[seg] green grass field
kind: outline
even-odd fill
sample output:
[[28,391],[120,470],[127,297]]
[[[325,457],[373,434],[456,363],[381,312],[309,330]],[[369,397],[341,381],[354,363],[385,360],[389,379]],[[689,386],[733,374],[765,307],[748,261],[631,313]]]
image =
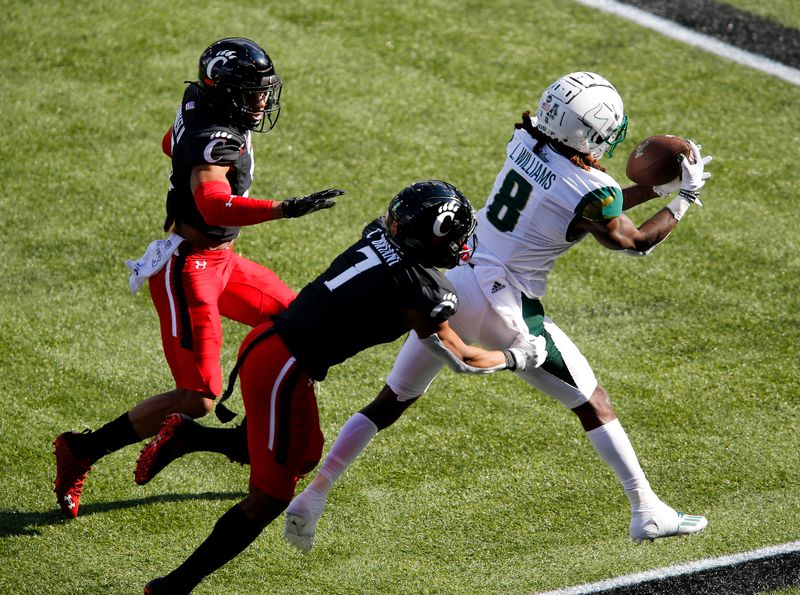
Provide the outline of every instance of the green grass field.
[[[279,199],[334,185],[350,191],[333,211],[245,230],[237,244],[241,253],[268,265],[298,290],[349,244],[400,188],[416,179],[445,178],[483,205],[519,112],[534,106],[544,85],[570,70],[595,70],[616,83],[631,121],[628,140],[606,167],[622,180],[627,152],[649,134],[672,133],[697,139],[714,159],[702,209],[693,208],[666,243],[647,259],[626,258],[587,240],[561,259],[552,276],[545,308],[583,351],[606,386],[656,492],[676,508],[708,515],[710,526],[701,536],[636,546],[627,539],[628,504],[615,478],[599,461],[573,415],[506,374],[477,379],[442,373],[429,393],[393,428],[381,434],[332,492],[313,552],[302,556],[283,542],[280,518],[246,552],[198,587],[198,593],[535,592],[791,541],[800,535],[800,466],[797,365],[800,341],[800,261],[796,221],[799,88],[574,3],[543,0],[358,2],[193,2],[84,3],[1,0],[4,65],[0,90],[3,249],[0,321],[0,462],[0,593],[132,593],[179,563],[207,536],[217,518],[246,492],[247,471],[215,455],[197,455],[176,463],[145,488],[133,484],[134,446],[103,459],[89,477],[76,521],[61,518],[52,491],[54,464],[50,443],[62,430],[96,428],[150,395],[172,387],[149,297],[129,294],[123,260],[138,254],[160,234],[170,162],[160,153],[160,138],[172,122],[185,81],[195,77],[197,56],[212,40],[229,35],[250,36],[265,45],[286,85],[278,128],[255,139],[257,167],[253,196]],[[318,395],[322,425],[329,442],[352,412],[366,404],[382,385],[399,344],[367,351],[333,370]],[[227,323],[223,370],[230,370],[244,328]],[[653,202],[630,213],[640,223],[661,205]]]

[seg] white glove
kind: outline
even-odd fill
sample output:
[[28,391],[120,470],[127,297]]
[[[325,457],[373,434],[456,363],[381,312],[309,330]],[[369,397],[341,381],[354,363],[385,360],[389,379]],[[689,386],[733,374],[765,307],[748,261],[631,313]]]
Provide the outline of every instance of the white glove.
[[681,179],[679,175],[673,180],[662,185],[653,186],[653,190],[661,197],[665,197],[681,189],[680,188]]
[[712,156],[702,157],[700,151],[701,147],[690,140],[688,142],[691,149],[691,158],[688,159],[682,155],[679,156],[682,171],[680,189],[689,192],[697,193],[705,183],[705,180],[711,177],[711,173],[705,171],[705,165],[712,161]]
[[697,193],[712,173],[705,171],[705,166],[713,160],[712,156],[702,157],[700,152],[701,146],[696,144],[692,141],[688,140],[691,152],[691,159],[686,159],[683,155],[679,156],[681,168],[681,173],[679,177],[665,184],[652,187],[659,196],[664,197],[676,191],[684,191],[684,197],[691,202],[703,206],[697,198]]
[[537,368],[545,362],[548,353],[546,350],[546,340],[544,336],[528,335],[520,344],[505,351],[508,369],[518,371]]

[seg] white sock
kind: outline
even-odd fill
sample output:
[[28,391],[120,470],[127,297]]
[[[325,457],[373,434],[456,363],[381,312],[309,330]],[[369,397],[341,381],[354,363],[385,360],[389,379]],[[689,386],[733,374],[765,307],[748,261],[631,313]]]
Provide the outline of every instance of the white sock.
[[317,491],[326,497],[333,484],[350,465],[369,443],[378,431],[377,426],[367,417],[358,411],[350,417],[341,429],[320,469],[308,487]]
[[637,511],[651,507],[660,500],[653,492],[624,429],[617,418],[606,424],[587,432],[588,437],[601,459],[613,470],[623,487],[633,510]]

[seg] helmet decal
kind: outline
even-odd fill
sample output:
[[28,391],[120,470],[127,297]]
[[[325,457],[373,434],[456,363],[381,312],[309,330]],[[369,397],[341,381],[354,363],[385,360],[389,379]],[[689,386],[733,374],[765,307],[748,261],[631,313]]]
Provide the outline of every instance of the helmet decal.
[[603,103],[594,107],[592,112],[587,114],[584,118],[586,120],[593,123],[594,130],[599,134],[600,132],[604,131],[611,125],[613,125],[613,119],[614,115],[609,107]]
[[433,226],[433,234],[438,237],[443,237],[449,233],[453,226],[453,222],[455,217],[455,213],[458,209],[458,204],[447,203],[440,206],[438,215],[434,221]]
[[206,67],[206,74],[208,78],[213,80],[213,76],[212,72],[217,63],[220,62],[224,65],[226,63],[231,59],[236,58],[236,52],[232,50],[223,50],[218,52],[216,56],[209,61]]
[[542,102],[542,109],[545,113],[545,121],[553,120],[558,117],[559,104],[552,101],[552,96],[548,96],[545,101]]

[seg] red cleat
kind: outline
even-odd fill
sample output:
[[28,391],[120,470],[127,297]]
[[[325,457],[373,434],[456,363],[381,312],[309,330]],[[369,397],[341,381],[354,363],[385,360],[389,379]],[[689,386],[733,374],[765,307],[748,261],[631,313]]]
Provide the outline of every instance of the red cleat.
[[143,485],[147,483],[166,466],[175,459],[185,454],[181,446],[180,434],[183,429],[187,428],[189,423],[194,423],[193,419],[185,414],[173,413],[166,417],[158,433],[143,447],[138,458],[134,475],[137,485]]
[[166,588],[166,581],[164,577],[159,577],[152,580],[147,583],[144,588],[144,595],[158,595],[162,593],[167,593],[171,592]]
[[55,449],[54,453],[56,457],[56,474],[54,491],[57,497],[58,503],[64,515],[70,518],[75,518],[78,513],[84,480],[92,467],[89,459],[83,459],[76,456],[70,447],[67,436],[78,434],[75,432],[66,432],[59,435],[53,443]]

